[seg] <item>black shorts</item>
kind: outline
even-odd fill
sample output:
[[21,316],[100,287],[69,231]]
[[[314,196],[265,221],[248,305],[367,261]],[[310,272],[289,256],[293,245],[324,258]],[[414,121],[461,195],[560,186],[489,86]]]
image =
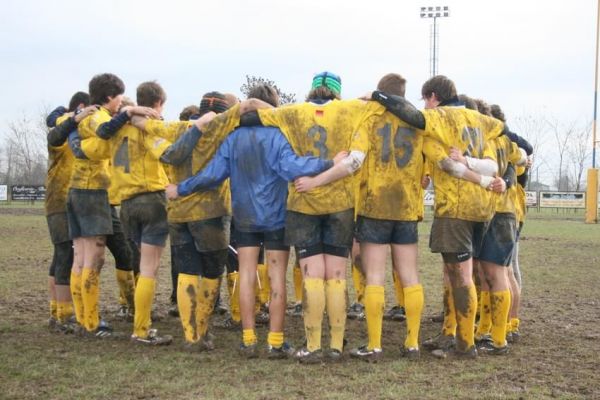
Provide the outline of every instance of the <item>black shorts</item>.
[[73,188],[69,190],[67,201],[67,213],[69,228],[69,234],[71,239],[82,237],[103,236],[113,234],[111,212],[107,191],[100,189],[75,189]]
[[477,222],[451,218],[440,218],[434,217],[433,223],[431,228],[430,241],[429,243],[431,251],[435,253],[471,253],[474,258],[479,258],[484,235],[487,229],[489,222]]
[[273,231],[251,232],[245,232],[237,230],[234,226],[232,229],[232,243],[235,243],[235,247],[260,247],[264,246],[267,250],[274,250],[289,251],[289,246],[284,243],[284,239],[285,229],[283,228]]
[[121,205],[121,219],[126,236],[133,241],[139,246],[144,243],[156,246],[164,246],[169,232],[169,228],[167,220],[166,201],[164,191],[158,192],[144,193],[123,201]]
[[175,246],[189,243],[193,243],[199,252],[203,252],[221,250],[227,249],[229,242],[229,232],[230,216],[223,216],[205,220],[180,223],[168,223],[171,245]]
[[510,266],[512,261],[516,239],[516,220],[514,215],[509,213],[496,213],[494,216],[484,237],[481,252],[478,257],[480,260],[496,264],[502,266]]
[[356,224],[356,231],[355,235],[358,242],[362,242],[378,244],[397,244],[401,245],[410,244],[416,244],[418,241],[418,225],[417,221],[400,221],[380,219],[375,219],[359,215]]
[[354,223],[354,209],[350,209],[339,212],[330,214],[318,215],[311,215],[288,210],[286,215],[285,244],[292,245],[301,248],[308,248],[319,244],[340,248],[351,248],[353,243]]
[[69,234],[69,227],[67,213],[65,212],[63,213],[57,213],[46,216],[49,231],[51,240],[53,244],[57,244],[71,241]]

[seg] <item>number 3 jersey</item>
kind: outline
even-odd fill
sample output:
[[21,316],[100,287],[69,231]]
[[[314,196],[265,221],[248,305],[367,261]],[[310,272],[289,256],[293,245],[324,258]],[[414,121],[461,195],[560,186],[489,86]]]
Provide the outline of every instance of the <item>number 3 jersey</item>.
[[496,153],[488,142],[501,135],[504,125],[501,121],[483,115],[475,111],[460,107],[444,107],[422,110],[426,122],[425,126],[423,150],[426,156],[432,163],[431,177],[434,183],[435,197],[435,216],[481,222],[489,221],[492,217],[494,212],[494,200],[491,192],[477,184],[453,177],[442,170],[439,166],[439,162],[448,157],[450,152],[450,147],[456,147],[465,155],[477,158],[490,158],[496,161]]
[[422,152],[423,138],[417,131],[387,111],[383,115],[370,118],[369,141],[368,153],[362,169],[359,173],[361,177],[358,205],[358,215],[376,219],[404,221],[416,221],[422,219],[423,213],[423,190],[421,186],[421,178],[423,173],[424,159]]
[[[309,102],[271,109],[259,109],[258,113],[262,124],[266,126],[276,126],[282,131],[297,154],[303,156],[314,156],[324,159],[332,159],[339,151],[359,151],[366,154],[368,149],[368,124],[364,123],[371,115],[384,113],[385,109],[377,103],[354,100],[347,101],[334,100],[321,104]],[[311,215],[329,214],[353,208],[355,204],[354,176],[350,176],[304,193],[298,193],[292,183],[289,188],[287,209],[298,212]]]

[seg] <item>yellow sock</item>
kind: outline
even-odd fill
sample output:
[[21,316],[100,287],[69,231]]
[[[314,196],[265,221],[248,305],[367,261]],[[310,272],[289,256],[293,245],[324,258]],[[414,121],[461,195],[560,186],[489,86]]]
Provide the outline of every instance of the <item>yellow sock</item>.
[[511,318],[510,321],[511,326],[512,330],[512,332],[518,332],[519,330],[520,321],[519,318]]
[[134,306],[135,280],[133,271],[128,271],[116,269],[116,276],[119,289],[119,304],[123,306],[128,306],[133,312]]
[[133,334],[138,337],[143,338],[147,338],[151,323],[151,312],[155,290],[156,280],[150,277],[140,276],[135,291],[135,304],[134,325]]
[[405,307],[404,291],[403,290],[402,284],[395,270],[394,270],[392,274],[395,291],[396,297],[397,302],[399,307]]
[[200,338],[202,338],[207,332],[209,322],[214,306],[217,294],[220,287],[220,278],[212,279],[204,277],[200,279],[199,286],[199,290],[197,294],[197,304],[196,315],[197,331]]
[[303,293],[302,286],[302,272],[299,264],[297,260],[295,266],[294,264],[293,273],[294,288],[295,294],[295,301],[298,302],[302,302],[302,291]]
[[275,332],[269,331],[267,340],[268,344],[274,348],[281,348],[284,342],[284,333],[282,332]]
[[239,302],[239,274],[237,271],[232,273],[227,274],[227,285],[230,301],[230,309],[231,317],[234,321],[239,322],[241,321],[241,318]]
[[[321,348],[321,330],[323,315],[325,308],[325,289],[324,280],[319,278],[305,278],[303,281],[304,290],[303,297],[303,306],[304,322],[307,345],[307,349],[312,352]],[[345,309],[344,311],[344,319],[345,317]]]
[[485,335],[490,333],[492,322],[491,308],[490,291],[481,291],[480,298],[481,302],[479,308],[480,310],[479,315],[480,315],[478,328],[477,329],[476,336],[479,338]]
[[452,293],[456,312],[457,327],[456,344],[457,351],[465,351],[474,346],[474,327],[477,305],[477,295],[475,285],[471,284],[470,286],[465,286],[452,289]]
[[381,349],[382,326],[385,301],[385,294],[383,286],[367,285],[365,289],[364,298],[366,322],[367,322],[368,340],[368,349],[371,350],[376,348]]
[[57,319],[58,319],[57,305],[57,301],[55,300],[50,300],[50,314],[52,318]]
[[261,283],[259,294],[260,303],[261,305],[265,304],[269,302],[270,292],[271,288],[270,287],[270,282],[268,274],[268,269],[266,261],[264,264],[258,264],[257,269],[258,275],[260,279],[260,285]]
[[511,297],[510,290],[505,290],[503,291],[491,292],[490,299],[491,297],[491,311],[492,321],[491,334],[493,342],[496,347],[502,347],[506,345],[506,337],[508,316],[510,311],[511,301]]
[[424,304],[424,292],[421,284],[417,284],[409,287],[404,288],[405,308],[406,314],[407,336],[404,344],[405,348],[418,348],[419,346],[418,342],[419,338],[421,316]]
[[180,273],[178,275],[177,298],[177,304],[182,325],[186,342],[191,343],[197,342],[200,338],[197,329],[196,315],[197,303],[197,296],[199,289],[199,277],[195,275]]
[[444,301],[444,318],[442,331],[443,335],[448,336],[455,336],[457,327],[455,306],[454,305],[454,299],[452,295],[452,288],[449,286],[444,286],[444,293],[443,297]]
[[72,270],[70,277],[70,288],[76,319],[80,325],[84,326],[84,310],[81,290],[82,276],[81,274],[77,274]]
[[68,301],[66,302],[57,302],[57,314],[56,319],[61,323],[66,323],[68,320],[73,314],[73,307],[72,302]]
[[365,278],[363,273],[359,266],[355,262],[352,265],[352,275],[353,283],[356,295],[356,302],[360,304],[364,304],[364,296],[366,283],[365,282]]
[[135,273],[134,271],[134,288],[137,284],[140,276],[140,273],[139,272]]
[[92,331],[96,330],[99,324],[99,271],[89,267],[83,267],[81,278],[82,285],[81,296],[83,301],[84,317],[85,330]]
[[257,343],[257,337],[254,329],[243,329],[242,332],[242,339],[244,346],[248,346],[253,345]]
[[330,345],[330,349],[335,349],[341,352],[343,347],[347,309],[346,279],[330,279],[325,282],[325,291],[327,312],[329,323],[331,340]]

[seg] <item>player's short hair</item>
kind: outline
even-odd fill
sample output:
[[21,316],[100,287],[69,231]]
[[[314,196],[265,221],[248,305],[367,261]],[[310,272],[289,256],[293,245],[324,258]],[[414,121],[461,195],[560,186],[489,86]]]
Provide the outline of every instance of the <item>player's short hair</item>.
[[90,104],[90,97],[88,93],[83,92],[79,91],[74,94],[71,98],[69,102],[68,111],[71,112],[75,111],[77,107],[81,104],[85,106],[91,105]]
[[279,96],[277,92],[274,88],[269,85],[265,84],[258,84],[252,87],[251,87],[248,93],[248,98],[256,98],[262,100],[266,102],[274,107],[279,107]]
[[182,121],[189,121],[192,116],[200,113],[200,110],[198,106],[194,105],[189,105],[182,110],[179,116],[179,120]]
[[218,114],[224,112],[230,107],[227,101],[225,96],[221,93],[216,91],[212,91],[207,93],[202,97],[199,108],[199,115],[201,116],[211,111],[212,111]]
[[494,104],[490,106],[490,110],[492,117],[493,117],[503,122],[507,122],[506,121],[505,115],[499,105],[495,104]]
[[463,103],[467,109],[478,111],[477,105],[474,100],[470,97],[464,94],[459,94],[458,97],[459,101]]
[[108,73],[105,73],[94,76],[89,83],[89,91],[91,104],[103,105],[109,102],[109,97],[115,97],[124,93],[125,91],[125,86],[122,80],[114,74]]
[[457,91],[454,82],[445,76],[443,75],[438,75],[431,78],[423,84],[421,93],[424,98],[429,98],[434,93],[436,94],[437,100],[443,103],[451,100],[457,96]]
[[486,115],[487,116],[492,116],[491,112],[490,107],[487,102],[481,99],[474,99],[475,102],[477,106],[477,110],[482,114]]
[[377,85],[377,89],[385,93],[404,97],[406,89],[406,79],[399,74],[395,73],[389,73],[382,77]]
[[137,88],[136,93],[137,102],[139,106],[152,107],[157,103],[162,104],[166,101],[166,94],[163,88],[155,81],[142,82]]

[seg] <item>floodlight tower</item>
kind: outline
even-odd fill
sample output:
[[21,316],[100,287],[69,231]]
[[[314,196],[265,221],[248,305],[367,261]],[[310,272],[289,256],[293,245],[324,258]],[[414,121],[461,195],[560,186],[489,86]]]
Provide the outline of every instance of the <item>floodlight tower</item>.
[[449,17],[449,6],[429,6],[427,7],[421,7],[420,16],[422,18],[433,18],[432,33],[430,39],[430,72],[431,76],[437,75],[438,59],[438,45],[437,18]]

